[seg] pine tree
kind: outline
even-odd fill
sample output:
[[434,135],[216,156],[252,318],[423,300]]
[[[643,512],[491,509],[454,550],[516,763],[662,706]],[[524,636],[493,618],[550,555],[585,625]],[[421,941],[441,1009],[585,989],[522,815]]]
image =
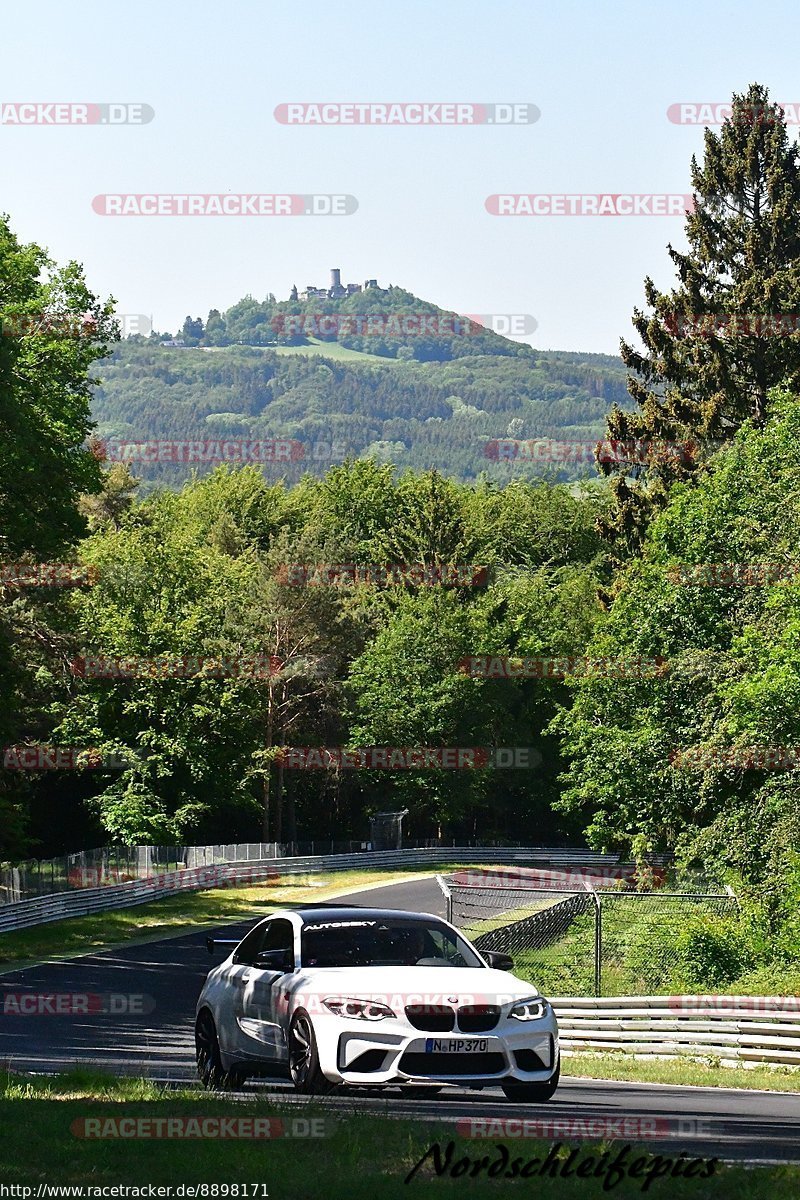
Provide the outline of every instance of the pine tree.
[[628,391],[638,406],[630,413],[613,406],[607,421],[609,438],[624,445],[610,450],[606,442],[598,451],[598,469],[613,478],[616,506],[601,532],[634,548],[640,541],[651,513],[662,506],[672,481],[691,478],[703,463],[707,445],[727,440],[747,418],[760,425],[766,420],[769,390],[780,383],[800,383],[800,174],[797,145],[789,140],[782,109],[770,101],[767,88],[753,83],[745,94],[733,96],[732,112],[718,134],[706,129],[702,167],[693,156],[690,166],[695,208],[686,217],[687,253],[667,247],[677,271],[678,286],[661,294],[648,276],[644,284],[650,315],[635,308],[632,322],[646,349],[642,353],[623,340],[621,355],[629,370]]

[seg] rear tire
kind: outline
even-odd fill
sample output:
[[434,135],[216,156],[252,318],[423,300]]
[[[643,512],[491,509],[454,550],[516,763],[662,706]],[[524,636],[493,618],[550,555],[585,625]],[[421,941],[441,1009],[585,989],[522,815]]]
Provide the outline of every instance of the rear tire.
[[198,1015],[195,1032],[196,1056],[198,1075],[204,1087],[213,1091],[227,1091],[240,1089],[244,1080],[243,1072],[236,1068],[226,1071],[223,1067],[216,1027],[211,1012],[204,1010]]
[[551,1078],[543,1083],[533,1083],[510,1081],[501,1085],[505,1095],[509,1100],[521,1103],[540,1103],[550,1101],[558,1086],[560,1074],[560,1062],[555,1072]]
[[302,1011],[295,1014],[292,1019],[288,1033],[289,1067],[291,1078],[295,1088],[300,1094],[315,1095],[328,1094],[335,1086],[325,1077],[320,1068],[318,1050],[312,1022],[308,1015]]

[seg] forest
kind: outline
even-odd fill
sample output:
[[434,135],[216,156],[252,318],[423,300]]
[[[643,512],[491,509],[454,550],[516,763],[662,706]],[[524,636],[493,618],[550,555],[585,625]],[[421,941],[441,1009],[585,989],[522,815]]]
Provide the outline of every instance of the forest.
[[[343,359],[326,357],[331,347],[318,343],[292,352],[236,345],[214,351],[162,345],[157,339],[127,338],[97,369],[92,408],[99,437],[109,444],[109,456],[133,464],[146,485],[179,486],[191,471],[181,462],[144,461],[137,446],[155,440],[188,441],[290,439],[298,444],[294,458],[280,467],[280,476],[292,484],[309,472],[318,476],[344,458],[371,458],[416,470],[436,469],[455,480],[547,478],[553,481],[596,479],[592,448],[603,437],[605,416],[611,403],[627,404],[624,365],[612,356],[505,351],[506,340],[487,332],[484,347],[474,338],[462,337],[464,354],[442,361],[397,360],[358,353]],[[496,440],[506,439],[513,453],[497,458]],[[527,452],[534,442],[542,446],[539,454]],[[212,463],[196,467],[201,473],[214,468]],[[555,454],[547,447],[550,441],[558,443]]]

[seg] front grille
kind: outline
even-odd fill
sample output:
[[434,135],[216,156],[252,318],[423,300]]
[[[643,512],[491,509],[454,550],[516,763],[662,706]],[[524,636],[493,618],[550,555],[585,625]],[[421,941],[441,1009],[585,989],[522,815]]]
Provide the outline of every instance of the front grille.
[[546,1069],[546,1065],[541,1059],[533,1050],[527,1048],[514,1052],[514,1058],[519,1069],[525,1071],[540,1071]]
[[486,1032],[494,1029],[500,1018],[500,1007],[491,1005],[467,1005],[458,1009],[458,1025],[460,1030],[466,1033],[473,1033]]
[[455,1011],[451,1007],[439,1005],[408,1005],[405,1009],[406,1016],[411,1024],[420,1031],[433,1032],[451,1032],[455,1026]]
[[476,1076],[498,1074],[503,1072],[506,1066],[504,1057],[501,1053],[491,1052],[456,1054],[405,1052],[399,1064],[400,1069],[410,1075],[421,1076]]
[[343,1070],[360,1073],[377,1072],[383,1069],[386,1056],[386,1051],[377,1048],[364,1051]]

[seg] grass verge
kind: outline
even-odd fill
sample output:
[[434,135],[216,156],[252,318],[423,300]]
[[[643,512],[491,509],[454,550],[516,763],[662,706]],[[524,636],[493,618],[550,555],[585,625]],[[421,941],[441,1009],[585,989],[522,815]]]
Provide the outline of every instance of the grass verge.
[[[208,1185],[194,1196],[271,1200],[291,1196],[293,1200],[396,1200],[407,1195],[496,1197],[509,1188],[511,1194],[564,1198],[642,1195],[647,1174],[660,1151],[659,1163],[669,1161],[668,1174],[646,1189],[649,1196],[730,1200],[763,1200],[799,1194],[800,1168],[793,1166],[748,1170],[717,1165],[711,1178],[671,1176],[676,1165],[684,1170],[693,1159],[690,1147],[682,1160],[663,1145],[656,1149],[627,1148],[628,1165],[640,1157],[639,1175],[604,1189],[603,1174],[577,1178],[576,1169],[592,1158],[592,1172],[610,1164],[624,1148],[622,1143],[563,1142],[556,1153],[553,1143],[541,1140],[479,1140],[462,1137],[454,1122],[437,1124],[327,1109],[318,1103],[283,1109],[265,1097],[245,1103],[190,1092],[163,1092],[149,1082],[76,1074],[45,1081],[9,1076],[0,1080],[0,1127],[4,1131],[0,1182],[31,1190],[8,1193],[26,1200],[42,1185],[83,1185],[85,1200],[103,1195],[101,1189],[122,1184],[131,1187],[171,1185],[173,1196],[186,1194],[186,1186]],[[108,1136],[111,1121],[142,1119],[172,1118],[202,1120],[219,1117],[249,1119],[277,1118],[290,1133],[303,1132],[311,1121],[323,1122],[325,1137],[277,1137],[261,1140],[197,1135],[191,1138],[132,1136],[130,1123],[125,1136]],[[557,1153],[559,1173],[572,1150],[572,1177],[537,1174],[550,1153],[551,1170]],[[535,1159],[526,1179],[508,1177],[515,1159],[518,1170]],[[438,1142],[443,1173],[437,1174],[431,1148]],[[107,1136],[86,1138],[87,1119]],[[489,1165],[502,1164],[495,1178],[486,1178]],[[428,1155],[408,1185],[405,1176]],[[485,1158],[483,1167],[473,1176],[473,1165]]]
[[563,1070],[566,1075],[591,1079],[741,1089],[795,1092],[800,1092],[800,1069],[777,1065],[760,1064],[752,1067],[725,1067],[714,1059],[699,1061],[685,1059],[667,1060],[648,1058],[636,1058],[621,1054],[571,1054],[563,1057]]

